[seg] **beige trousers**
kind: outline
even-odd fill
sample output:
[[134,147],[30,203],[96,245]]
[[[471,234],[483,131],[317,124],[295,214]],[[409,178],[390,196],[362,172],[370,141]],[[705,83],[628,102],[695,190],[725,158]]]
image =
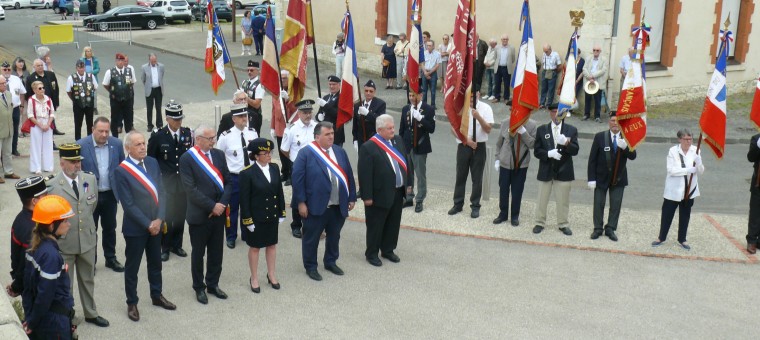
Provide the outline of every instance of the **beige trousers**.
[[557,224],[559,228],[565,227],[569,226],[568,218],[569,212],[569,196],[572,182],[568,181],[562,181],[553,180],[549,181],[538,181],[538,196],[535,216],[536,218],[536,225],[546,227],[547,209],[550,195],[553,189],[556,203],[557,217]]

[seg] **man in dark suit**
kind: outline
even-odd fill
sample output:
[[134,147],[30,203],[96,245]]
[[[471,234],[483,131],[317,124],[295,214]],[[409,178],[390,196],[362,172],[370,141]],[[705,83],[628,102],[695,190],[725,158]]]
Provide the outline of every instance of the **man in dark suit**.
[[746,237],[747,243],[747,251],[751,254],[756,254],[758,243],[760,243],[760,181],[758,171],[760,168],[760,134],[752,136],[747,155],[748,161],[753,163],[754,168],[751,183],[750,191],[751,193],[749,205],[750,205],[749,211],[748,232]]
[[574,178],[574,173],[572,157],[578,155],[579,147],[577,136],[577,129],[563,121],[564,117],[558,117],[556,103],[549,106],[551,122],[547,124],[539,126],[536,133],[536,140],[534,144],[534,155],[539,162],[537,178],[539,182],[538,191],[538,197],[536,209],[536,224],[532,232],[537,234],[543,231],[546,223],[547,208],[550,195],[552,190],[556,190],[557,223],[560,231],[568,236],[572,235],[568,220],[569,210],[569,196],[572,182]]
[[[231,185],[231,180],[225,157],[222,151],[213,148],[216,140],[213,129],[201,125],[195,131],[195,146],[180,157],[180,176],[183,184],[187,191],[187,197],[188,207],[186,217],[189,228],[190,239],[192,247],[191,258],[191,269],[193,281],[193,288],[196,292],[196,299],[203,304],[208,304],[208,299],[204,289],[221,299],[227,299],[226,293],[219,288],[218,284],[222,269],[224,234],[226,219],[225,210],[230,201]],[[203,258],[208,251],[204,285],[204,267]]]
[[409,173],[409,168],[403,141],[401,137],[395,134],[393,117],[387,114],[378,117],[376,121],[376,128],[377,134],[359,150],[358,168],[362,199],[365,206],[365,216],[367,227],[367,245],[365,256],[368,262],[375,266],[381,266],[382,262],[378,257],[378,251],[384,257],[395,263],[400,261],[399,257],[394,253],[398,239],[402,209]]
[[[628,149],[627,143],[620,133],[615,110],[611,111],[608,124],[610,129],[596,134],[593,140],[588,162],[588,187],[594,191],[593,218],[594,229],[591,235],[591,239],[597,239],[603,233],[613,241],[617,242],[618,238],[615,233],[622,204],[624,190],[628,183],[626,164],[628,160],[635,160],[637,151]],[[607,193],[609,191],[610,206],[607,225],[604,225],[603,216]]]
[[162,294],[162,265],[160,257],[161,252],[160,233],[164,218],[166,197],[162,185],[160,168],[156,160],[147,156],[145,139],[140,132],[130,131],[125,138],[125,150],[129,156],[114,170],[113,177],[118,198],[124,209],[122,229],[125,239],[126,268],[124,277],[128,308],[128,317],[134,321],[139,321],[140,317],[137,307],[138,299],[137,293],[138,273],[143,253],[145,253],[147,262],[148,277],[153,305],[169,310],[175,310],[176,306],[167,300]]
[[[298,153],[292,174],[293,200],[303,221],[302,252],[303,261],[308,277],[319,282],[322,278],[317,269],[317,250],[322,232],[326,233],[325,255],[323,261],[325,269],[337,275],[344,275],[342,269],[337,266],[336,262],[339,256],[339,245],[340,233],[349,211],[353,209],[356,201],[356,188],[350,162],[344,149],[333,144],[334,132],[332,122],[319,122],[314,129],[315,141],[307,145]],[[305,105],[301,102],[299,108]]]
[[386,109],[386,103],[381,99],[375,97],[376,87],[374,81],[369,80],[364,86],[364,102],[354,104],[354,109],[352,133],[353,137],[353,144],[356,151],[360,148],[362,144],[369,140],[375,134],[375,122],[377,117],[385,113]]
[[104,256],[106,260],[105,266],[117,272],[124,272],[124,266],[117,260],[115,251],[116,243],[116,219],[118,203],[116,197],[113,175],[114,171],[125,158],[124,149],[121,141],[117,138],[110,136],[110,120],[103,116],[98,116],[94,121],[92,134],[77,141],[81,148],[83,159],[81,163],[81,170],[92,173],[97,177],[98,202],[93,214],[94,222],[97,228],[99,220],[102,228],[101,242]]
[[[317,115],[317,122],[326,121],[331,123],[335,126],[337,121],[338,113],[338,105],[340,94],[340,87],[341,79],[334,75],[328,77],[329,93],[322,98],[315,100],[319,108]],[[341,146],[345,143],[345,136],[344,125],[335,130],[334,144]]]
[[163,189],[170,198],[166,204],[166,213],[165,220],[166,228],[161,234],[162,253],[161,258],[163,262],[168,260],[170,251],[181,257],[186,257],[187,253],[182,248],[184,233],[185,218],[187,206],[186,193],[181,181],[179,173],[179,157],[194,145],[191,130],[186,127],[182,127],[183,114],[182,105],[171,100],[165,107],[167,125],[152,134],[148,143],[148,155],[158,161],[162,175]]
[[420,95],[413,92],[409,92],[409,100],[411,104],[403,107],[402,112],[399,132],[404,142],[404,146],[407,151],[406,157],[410,162],[408,164],[413,171],[409,171],[410,175],[409,186],[412,187],[412,191],[407,193],[405,206],[411,206],[415,196],[413,190],[414,184],[413,177],[417,176],[417,190],[415,212],[421,212],[423,209],[423,202],[426,197],[427,190],[426,179],[426,163],[427,155],[432,152],[430,136],[435,130],[435,109],[431,106],[422,102]]

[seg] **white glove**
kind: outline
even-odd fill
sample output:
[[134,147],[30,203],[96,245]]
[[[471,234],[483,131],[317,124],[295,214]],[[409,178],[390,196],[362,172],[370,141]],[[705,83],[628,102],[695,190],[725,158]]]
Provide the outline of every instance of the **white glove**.
[[423,117],[420,111],[415,109],[416,110],[412,110],[412,116],[415,120],[420,121],[421,121]]
[[354,141],[353,144],[354,148],[358,153],[358,141]]
[[495,170],[498,172],[500,169],[500,161],[498,160],[496,160],[494,166]]
[[690,168],[686,168],[687,172],[687,173],[692,174],[696,173],[697,172],[697,168],[695,167],[688,167]]
[[697,155],[694,161],[696,165],[697,166],[701,166],[702,164],[702,160],[701,155]]
[[285,221],[285,217],[281,217],[278,219],[278,223],[281,223]]
[[275,129],[270,129],[270,136],[274,138],[275,136],[276,138],[276,133]]
[[568,110],[566,113],[566,116],[564,117],[569,118],[572,116],[572,112]]
[[323,121],[325,117],[325,114],[323,113],[319,113],[317,116],[317,120],[319,121]]
[[255,226],[256,225],[252,224],[245,227],[251,232],[254,232],[255,228]]
[[565,144],[567,141],[568,140],[566,136],[562,134],[559,134],[557,137],[556,143],[560,145],[565,145]]
[[524,126],[521,126],[515,131],[519,134],[522,134],[528,131],[526,129]]
[[369,115],[368,114],[369,112],[367,108],[363,106],[360,106],[358,109],[358,113],[363,116]]
[[317,99],[316,103],[319,107],[323,107],[327,103],[324,99],[320,98],[318,99]]
[[592,190],[596,188],[596,181],[589,181],[588,184],[589,189],[593,189]]
[[627,148],[628,147],[627,143],[624,138],[623,140],[622,138],[617,140],[617,145],[619,149],[623,150]]
[[759,149],[760,147],[760,139],[759,137],[756,143]]
[[280,95],[280,96],[284,101],[288,101],[289,99],[288,92],[284,90],[281,90]]
[[553,149],[549,151],[548,152],[548,156],[549,158],[553,158],[557,160],[561,160],[562,156],[557,149]]

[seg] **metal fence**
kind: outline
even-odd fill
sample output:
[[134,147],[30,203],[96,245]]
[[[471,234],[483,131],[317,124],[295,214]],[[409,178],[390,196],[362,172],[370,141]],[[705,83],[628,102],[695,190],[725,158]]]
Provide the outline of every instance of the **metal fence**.
[[82,28],[90,33],[93,40],[88,40],[89,45],[101,42],[122,41],[132,44],[132,26],[130,22],[126,21],[119,21],[117,22],[110,22],[94,23],[88,24]]

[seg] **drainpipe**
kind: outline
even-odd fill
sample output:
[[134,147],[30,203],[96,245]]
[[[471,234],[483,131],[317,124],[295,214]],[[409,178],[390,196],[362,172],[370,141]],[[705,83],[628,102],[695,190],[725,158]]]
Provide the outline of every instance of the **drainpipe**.
[[[608,80],[606,86],[606,93],[611,94],[610,88],[615,89],[615,93],[619,98],[619,86],[614,86],[620,82],[618,81],[617,83],[611,80],[613,79],[612,75],[615,74],[619,76],[619,70],[618,63],[613,61],[614,52],[616,50],[619,20],[620,4],[620,0],[614,0],[613,16],[613,20],[611,28],[611,33],[609,49],[609,55],[608,59],[609,61]],[[611,106],[611,96],[607,95],[607,102],[608,106]],[[611,110],[615,110],[612,107]]]

